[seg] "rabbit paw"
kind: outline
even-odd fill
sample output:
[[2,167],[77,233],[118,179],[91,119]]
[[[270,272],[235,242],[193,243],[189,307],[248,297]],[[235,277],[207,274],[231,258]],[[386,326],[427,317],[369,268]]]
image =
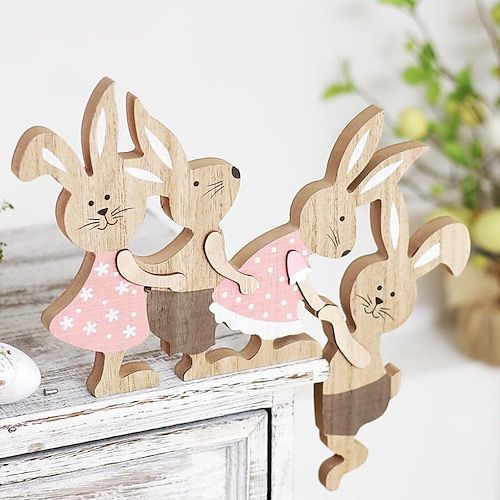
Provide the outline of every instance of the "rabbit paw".
[[385,369],[387,374],[390,378],[390,396],[391,398],[395,397],[398,393],[400,389],[401,381],[401,372],[396,366],[391,363],[385,364]]
[[239,285],[240,292],[245,295],[253,293],[259,286],[259,284],[256,278],[252,276],[248,275],[242,275],[238,283]]
[[187,282],[186,276],[184,274],[180,273],[176,273],[169,276],[169,289],[175,292],[180,292],[184,290],[186,286]]

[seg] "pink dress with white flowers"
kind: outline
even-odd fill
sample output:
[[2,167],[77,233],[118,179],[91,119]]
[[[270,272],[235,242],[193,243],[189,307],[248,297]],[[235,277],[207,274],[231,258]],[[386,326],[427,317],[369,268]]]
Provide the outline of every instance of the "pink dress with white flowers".
[[232,329],[251,335],[256,334],[267,340],[304,332],[304,326],[298,315],[298,304],[304,299],[296,283],[303,282],[310,270],[306,258],[311,254],[300,238],[300,234],[298,230],[272,242],[258,251],[239,268],[241,272],[255,277],[259,283],[259,288],[253,293],[245,295],[241,294],[236,283],[226,279],[214,290],[213,299],[210,309],[214,315],[217,323],[224,323]]
[[116,264],[117,251],[96,254],[92,269],[84,285],[71,303],[55,316],[49,326],[49,331],[56,337],[72,345],[93,351],[106,353],[124,351],[141,343],[149,335],[149,329],[144,288],[128,281],[119,274]]

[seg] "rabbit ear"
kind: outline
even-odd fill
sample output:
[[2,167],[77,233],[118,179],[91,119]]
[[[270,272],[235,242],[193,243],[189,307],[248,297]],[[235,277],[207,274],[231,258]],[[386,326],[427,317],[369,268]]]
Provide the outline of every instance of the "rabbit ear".
[[464,224],[458,222],[451,217],[440,217],[427,223],[418,230],[411,238],[409,248],[409,255],[411,258],[411,263],[414,274],[418,278],[429,272],[440,264],[444,264],[453,275],[459,275],[464,269],[469,258],[471,245],[470,238],[468,230]]
[[[92,174],[93,170],[99,163],[102,159],[117,154],[118,130],[118,118],[114,93],[114,81],[105,76],[96,86],[90,97],[84,113],[81,132],[82,148],[84,159],[85,167],[88,173]],[[109,165],[115,165],[115,162],[109,162]]]
[[389,257],[400,253],[407,253],[409,241],[409,227],[407,210],[404,198],[400,191],[397,188],[394,196],[385,198],[371,204],[371,222],[372,232],[376,243],[379,250],[383,250]]
[[[127,115],[130,134],[141,159],[141,164],[140,168],[148,170],[163,181],[167,188],[172,175],[188,176],[189,165],[182,146],[174,134],[160,122],[150,115],[136,96],[127,94]],[[170,193],[162,193],[166,195]]]
[[356,196],[356,204],[361,205],[383,198],[391,193],[403,175],[408,169],[429,147],[419,142],[408,141],[403,143],[392,145],[384,148],[378,151],[374,154],[367,167],[357,179],[349,186],[348,190]]
[[383,125],[383,111],[375,106],[371,105],[365,109],[355,117],[351,121],[343,130],[337,140],[333,148],[328,161],[325,178],[331,182],[341,182],[348,186],[363,169],[375,151],[379,142],[382,133]]
[[15,149],[12,161],[12,171],[21,181],[30,181],[42,175],[50,175],[56,180],[67,190],[72,192],[79,180],[84,171],[76,155],[67,143],[52,131],[44,127],[37,126],[29,129],[22,135]]

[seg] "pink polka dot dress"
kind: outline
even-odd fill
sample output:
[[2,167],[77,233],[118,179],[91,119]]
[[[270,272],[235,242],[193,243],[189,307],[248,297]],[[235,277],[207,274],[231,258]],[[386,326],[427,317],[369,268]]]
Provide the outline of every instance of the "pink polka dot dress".
[[253,294],[242,295],[236,283],[226,279],[214,290],[212,303],[210,309],[214,315],[217,323],[224,323],[232,329],[237,330],[249,335],[256,334],[267,340],[304,332],[304,327],[298,316],[297,305],[304,299],[297,285],[304,280],[310,271],[307,261],[310,252],[300,238],[298,230],[272,242],[258,251],[239,268],[241,272],[254,276],[259,281],[259,287]]
[[77,347],[103,353],[124,351],[141,343],[149,333],[145,293],[143,288],[128,281],[120,275],[116,266],[116,251],[96,254],[92,269],[84,285],[71,303],[55,316],[49,326],[49,330],[55,337]]

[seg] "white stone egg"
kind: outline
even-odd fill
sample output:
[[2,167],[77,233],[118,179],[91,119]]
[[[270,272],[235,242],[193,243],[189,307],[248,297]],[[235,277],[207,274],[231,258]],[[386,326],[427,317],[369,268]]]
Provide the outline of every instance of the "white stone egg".
[[40,371],[32,359],[19,349],[4,343],[0,343],[0,405],[19,401],[29,396],[39,387],[41,379]]

